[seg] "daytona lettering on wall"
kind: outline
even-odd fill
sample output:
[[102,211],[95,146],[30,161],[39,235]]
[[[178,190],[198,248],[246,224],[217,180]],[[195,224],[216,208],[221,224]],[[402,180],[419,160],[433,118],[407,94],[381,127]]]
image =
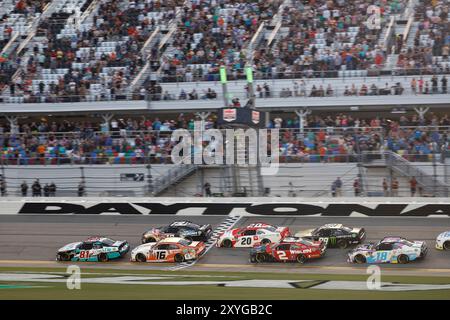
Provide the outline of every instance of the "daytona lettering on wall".
[[73,202],[74,203],[62,202],[17,202],[15,211],[4,212],[13,204],[8,202],[8,207],[0,207],[0,214],[12,214],[16,213],[24,214],[122,214],[143,215],[154,214],[173,215],[177,214],[202,215],[263,215],[306,216],[312,215],[329,216],[406,216],[410,217],[435,215],[440,216],[450,216],[450,204],[395,204],[375,204],[371,203],[365,204],[348,203],[330,204],[312,202],[308,204],[302,203],[258,203],[244,202],[204,203],[200,202],[164,204],[153,202],[116,202],[100,203],[92,201],[91,203]]

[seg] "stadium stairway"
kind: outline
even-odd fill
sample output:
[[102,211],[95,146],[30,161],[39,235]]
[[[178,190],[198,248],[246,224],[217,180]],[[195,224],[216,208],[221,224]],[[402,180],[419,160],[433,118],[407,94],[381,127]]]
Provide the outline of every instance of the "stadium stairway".
[[[336,178],[340,177],[343,182],[342,196],[353,196],[353,182],[356,178],[358,174],[358,169],[356,163],[307,163],[303,164],[297,163],[290,163],[288,164],[280,164],[278,172],[274,175],[270,175],[262,176],[263,186],[270,189],[268,195],[274,197],[292,196],[301,197],[323,197],[330,196],[331,185]],[[175,186],[173,186],[160,194],[162,196],[166,196],[189,197],[202,195],[204,182],[210,183],[212,193],[225,196],[229,196],[233,193],[232,182],[232,178],[226,167],[219,167],[209,166],[201,168],[181,182]],[[257,181],[257,176],[254,170],[242,170],[239,179],[241,189],[237,191],[243,192],[244,188],[249,196],[257,193],[256,187]]]
[[399,182],[399,196],[410,196],[410,181],[412,177],[416,178],[420,187],[423,188],[423,194],[427,196],[449,196],[450,185],[446,179],[446,172],[447,166],[450,162],[446,163],[446,165],[440,164],[436,161],[434,166],[432,162],[420,163],[422,162],[409,162],[406,158],[392,152],[385,152],[382,157],[377,159],[373,158],[368,161],[364,161],[365,172],[364,177],[366,181],[368,196],[383,196],[382,184],[383,178],[387,179],[389,185],[392,178],[396,177]]

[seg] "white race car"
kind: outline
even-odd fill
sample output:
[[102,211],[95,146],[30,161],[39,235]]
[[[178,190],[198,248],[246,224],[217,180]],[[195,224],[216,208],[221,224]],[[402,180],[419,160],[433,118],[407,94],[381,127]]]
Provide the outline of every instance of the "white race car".
[[439,250],[450,250],[450,231],[447,231],[442,233],[437,236],[436,241],[435,248]]
[[204,252],[206,248],[205,244],[203,242],[187,240],[187,239],[176,237],[170,237],[156,242],[152,242],[140,245],[131,251],[131,262],[165,262],[178,263],[186,261],[197,260]]
[[216,246],[229,248],[234,247],[252,247],[259,244],[265,244],[277,242],[290,235],[290,231],[288,227],[278,227],[263,223],[255,223],[243,228],[237,228],[229,230],[220,235],[216,243]]
[[412,261],[425,257],[428,251],[425,241],[410,241],[401,237],[386,237],[377,243],[372,243],[361,245],[348,252],[348,262],[361,264],[362,263],[366,263],[370,264],[381,263],[405,264]]

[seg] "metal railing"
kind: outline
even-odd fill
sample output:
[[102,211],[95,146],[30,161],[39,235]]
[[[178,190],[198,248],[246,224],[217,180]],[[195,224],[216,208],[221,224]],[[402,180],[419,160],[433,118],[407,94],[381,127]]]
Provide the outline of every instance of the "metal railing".
[[419,185],[427,192],[435,196],[444,197],[448,197],[450,188],[450,185],[447,184],[441,181],[435,176],[433,176],[425,172],[421,169],[404,158],[397,154],[392,152],[387,152],[383,155],[385,156],[387,166],[393,170],[398,174],[402,176],[411,177],[415,177]]
[[[415,91],[402,81],[403,86],[397,86],[396,82],[388,84],[388,86],[378,86],[375,88],[371,88],[371,83],[367,83],[365,89],[361,89],[362,83],[358,83],[358,86],[353,89],[350,83],[335,84],[329,89],[325,81],[323,84],[317,83],[314,90],[310,84],[306,88],[302,88],[297,81],[297,85],[293,83],[281,89],[265,91],[263,88],[261,91],[256,91],[255,99],[282,98],[308,99],[315,98],[354,97],[387,96],[391,95],[398,96],[437,95],[450,94],[448,87],[443,88],[440,84],[435,90],[431,85],[422,87],[421,93],[418,86]],[[0,96],[0,103],[8,104],[47,103],[106,102],[111,101],[136,101],[167,102],[179,100],[183,101],[190,100],[206,100],[215,101],[223,99],[223,93],[215,84],[211,86],[219,91],[209,92],[207,90],[208,86],[198,87],[199,91],[186,91],[182,92],[183,87],[173,88],[164,91],[164,84],[162,84],[163,92],[158,94],[154,93],[134,93],[114,94],[104,93],[80,95],[59,95],[37,94],[33,95],[25,94],[16,94],[13,96]],[[244,89],[227,91],[229,100],[234,98],[245,99],[249,98],[248,93]],[[294,86],[298,86],[297,90]]]
[[158,177],[154,180],[152,191],[152,195],[156,196],[165,190],[173,185],[179,183],[183,179],[193,173],[197,170],[197,165],[188,165],[182,164],[167,170],[166,174]]

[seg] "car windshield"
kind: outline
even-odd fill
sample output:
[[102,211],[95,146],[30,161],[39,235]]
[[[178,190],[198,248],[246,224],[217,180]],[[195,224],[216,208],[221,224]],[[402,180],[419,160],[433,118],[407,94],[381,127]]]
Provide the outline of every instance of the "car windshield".
[[104,245],[111,246],[116,242],[110,239],[104,239],[102,242]]
[[189,246],[192,242],[192,241],[185,239],[181,239],[178,243],[184,246]]
[[401,239],[399,242],[399,243],[409,246],[413,246],[414,244],[414,243],[405,239]]
[[304,245],[310,246],[313,245],[313,242],[305,239],[302,239],[299,241],[298,242]]
[[276,228],[272,226],[267,226],[263,229],[270,231],[271,232],[275,232],[276,230]]
[[345,226],[344,225],[341,229],[347,232],[350,232],[354,229]]

